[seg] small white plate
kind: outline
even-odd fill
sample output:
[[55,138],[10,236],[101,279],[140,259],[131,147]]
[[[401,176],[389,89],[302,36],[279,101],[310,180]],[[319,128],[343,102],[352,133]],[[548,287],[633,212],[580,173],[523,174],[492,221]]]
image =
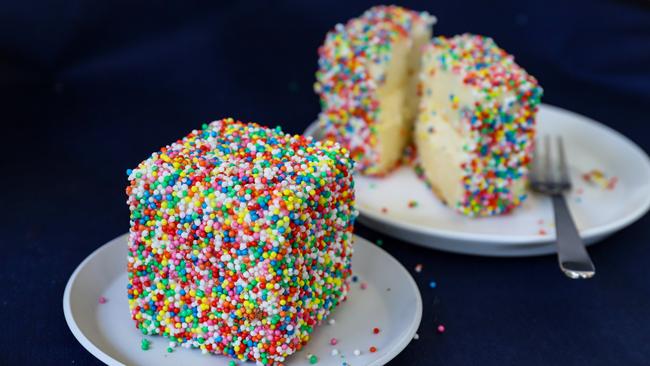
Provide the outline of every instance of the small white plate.
[[[358,220],[379,231],[427,247],[458,253],[492,256],[528,256],[555,253],[552,207],[547,197],[531,194],[522,206],[505,216],[481,218],[471,218],[463,216],[443,205],[427,188],[410,167],[403,167],[383,178],[355,177],[357,206],[361,214]],[[542,104],[538,116],[538,135],[561,135],[564,140],[574,189],[567,196],[570,208],[581,235],[588,245],[594,243],[632,223],[645,214],[650,206],[650,161],[646,153],[631,141],[616,131],[591,119],[557,107]],[[611,177],[618,177],[618,183],[612,191],[588,184],[582,179],[582,175],[596,168]],[[317,126],[313,124],[305,131],[306,135],[317,135]],[[417,207],[409,208],[408,201],[417,201]]]
[[[383,365],[404,349],[412,339],[420,323],[422,312],[422,300],[417,286],[410,274],[398,261],[377,246],[358,236],[354,236],[354,253],[352,261],[352,270],[358,281],[353,281],[348,298],[327,318],[336,320],[334,324],[324,323],[316,328],[308,345],[285,361],[286,366],[309,365],[306,355],[311,354],[318,356],[318,366],[341,365],[344,360],[353,365]],[[131,320],[126,293],[127,278],[126,274],[127,238],[126,234],[109,242],[96,250],[79,265],[68,281],[63,298],[64,313],[68,325],[75,337],[89,352],[108,365],[195,365],[226,366],[231,358],[213,355],[202,355],[199,350],[177,347],[173,353],[167,353],[168,339],[156,336],[143,336]],[[150,349],[146,351],[139,349],[143,337],[151,341]],[[337,356],[330,355],[334,347],[341,353]],[[336,346],[329,345],[333,337],[339,341]],[[102,295],[107,301],[101,305],[98,300]],[[360,357],[353,354],[355,349],[362,351]],[[372,332],[375,326],[381,330],[377,335]],[[372,345],[378,350],[373,353],[368,351]],[[238,366],[255,364],[238,362]]]

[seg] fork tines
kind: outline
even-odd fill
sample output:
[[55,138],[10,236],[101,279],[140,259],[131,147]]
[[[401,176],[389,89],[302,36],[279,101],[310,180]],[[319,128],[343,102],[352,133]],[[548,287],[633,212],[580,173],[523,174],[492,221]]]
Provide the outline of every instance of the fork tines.
[[554,154],[552,146],[552,138],[548,135],[544,135],[541,139],[543,142],[543,149],[540,148],[541,144],[539,139],[535,141],[534,146],[533,159],[529,178],[533,189],[548,194],[559,193],[570,188],[571,184],[566,159],[564,144],[561,136],[556,136],[555,139],[556,150]]

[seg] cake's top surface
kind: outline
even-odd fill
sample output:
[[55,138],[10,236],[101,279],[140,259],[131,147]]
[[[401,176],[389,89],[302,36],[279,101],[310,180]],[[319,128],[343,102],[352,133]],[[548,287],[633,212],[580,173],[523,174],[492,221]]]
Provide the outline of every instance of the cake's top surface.
[[435,51],[437,56],[436,60],[443,70],[449,70],[456,74],[461,75],[465,84],[473,87],[488,98],[497,97],[508,91],[517,95],[522,95],[530,92],[530,97],[539,99],[541,92],[537,80],[515,62],[514,57],[501,48],[497,46],[493,39],[488,37],[466,33],[449,38],[443,36],[435,37],[429,46]]
[[379,111],[379,103],[373,92],[386,81],[386,65],[390,62],[392,45],[398,38],[406,39],[417,26],[427,27],[435,23],[435,18],[425,12],[420,13],[397,6],[376,6],[369,9],[359,17],[349,20],[345,25],[337,24],[326,36],[324,43],[319,49],[319,69],[316,74],[315,92],[320,95],[322,110],[320,122],[328,134],[349,148],[353,157],[359,163],[359,167],[362,171],[375,160],[369,149],[377,143],[371,126],[376,119]]
[[133,181],[142,179],[160,183],[162,187],[186,184],[191,187],[197,179],[205,179],[205,186],[215,186],[215,178],[221,186],[237,186],[268,190],[285,183],[296,184],[307,183],[319,186],[323,174],[330,170],[327,166],[336,163],[351,166],[352,162],[347,155],[347,150],[335,143],[316,141],[309,137],[293,136],[283,133],[280,128],[270,129],[254,123],[243,123],[229,118],[203,125],[203,130],[195,130],[182,139],[161,149],[129,173],[129,180]]

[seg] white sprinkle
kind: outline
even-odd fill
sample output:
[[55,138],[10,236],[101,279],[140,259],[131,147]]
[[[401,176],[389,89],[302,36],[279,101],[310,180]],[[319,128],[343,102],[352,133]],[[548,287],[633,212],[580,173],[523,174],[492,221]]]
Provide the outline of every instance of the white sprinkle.
[[334,348],[333,350],[332,348],[331,355],[333,356],[337,356],[339,353],[338,349]]
[[414,337],[413,338],[414,340],[418,340],[419,338],[419,334],[415,333]]
[[361,355],[361,351],[359,349],[355,349],[353,352],[353,353],[355,356],[359,356]]
[[336,323],[335,319],[331,318],[333,319],[329,319],[328,322],[329,325],[334,325]]

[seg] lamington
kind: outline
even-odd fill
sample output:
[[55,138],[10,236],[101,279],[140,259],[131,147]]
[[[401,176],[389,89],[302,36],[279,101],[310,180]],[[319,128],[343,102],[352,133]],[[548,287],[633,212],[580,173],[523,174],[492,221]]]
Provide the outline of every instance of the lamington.
[[353,250],[351,240],[354,217],[353,162],[344,148],[333,142],[318,142],[309,138],[285,134],[279,128],[269,129],[254,123],[247,124],[231,119],[223,119],[208,124],[154,153],[132,170],[128,170],[127,202],[130,212],[130,233],[128,241],[128,302],[135,325],[144,335],[161,335],[170,339],[170,347],[179,346],[199,349],[205,353],[222,354],[243,361],[253,361],[260,365],[281,365],[285,358],[305,345],[315,327],[344,300],[349,289],[350,263]]
[[414,138],[421,171],[434,192],[448,205],[469,216],[486,216],[506,213],[521,204],[525,197],[526,182],[535,136],[535,118],[543,91],[536,79],[515,63],[513,56],[497,46],[491,38],[478,35],[464,34],[449,38],[436,36],[423,50],[419,89],[421,96]]
[[325,137],[337,141],[350,150],[351,155],[357,163],[356,167],[361,173],[371,175],[384,175],[397,166],[405,148],[412,142],[412,131],[418,108],[417,86],[420,63],[420,48],[430,41],[433,25],[437,19],[425,12],[417,12],[396,6],[375,6],[345,24],[339,24],[327,34],[324,43],[319,49],[319,69],[316,74],[315,90],[320,98],[322,110],[319,116],[318,123]]

